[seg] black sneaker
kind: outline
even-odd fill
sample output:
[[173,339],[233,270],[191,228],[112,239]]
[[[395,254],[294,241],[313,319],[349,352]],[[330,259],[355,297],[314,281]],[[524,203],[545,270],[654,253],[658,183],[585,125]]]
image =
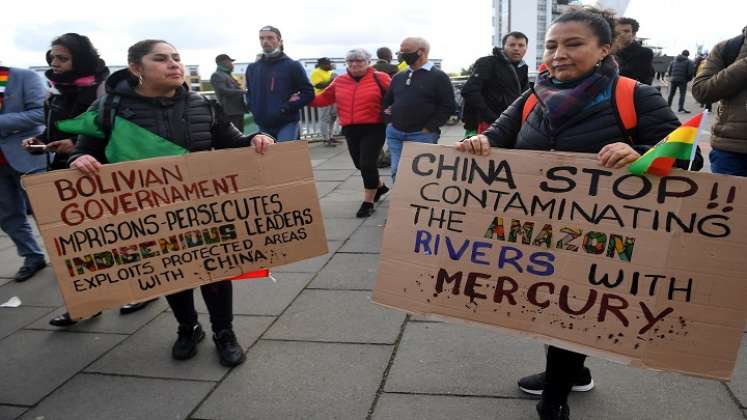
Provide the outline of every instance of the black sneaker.
[[235,336],[233,330],[229,329],[224,329],[214,334],[213,339],[220,358],[220,363],[224,366],[231,367],[236,366],[244,362],[245,358],[245,355]]
[[547,403],[543,400],[540,400],[537,405],[536,408],[541,420],[569,420],[570,411],[567,404],[551,404]]
[[17,282],[23,282],[29,279],[35,275],[39,271],[43,269],[47,264],[44,259],[28,259],[28,257],[13,278]]
[[678,112],[682,113],[686,113],[687,114],[691,113],[690,111],[683,108],[684,109],[680,109]]
[[178,329],[178,337],[172,348],[172,357],[177,360],[186,360],[194,357],[197,353],[197,344],[204,339],[205,334],[200,324],[198,323],[192,325],[180,325]]
[[390,189],[384,184],[381,185],[383,186],[378,187],[377,191],[374,198],[374,202],[378,202],[382,196],[388,193]]
[[361,206],[357,212],[356,215],[357,218],[366,218],[372,215],[374,211],[373,203],[365,202],[363,202]]
[[[524,392],[533,395],[542,395],[545,384],[545,371],[537,374],[532,375],[522,378],[518,382],[518,387]],[[588,368],[584,367],[577,378],[575,379],[571,390],[577,392],[587,392],[594,388],[594,382]]]

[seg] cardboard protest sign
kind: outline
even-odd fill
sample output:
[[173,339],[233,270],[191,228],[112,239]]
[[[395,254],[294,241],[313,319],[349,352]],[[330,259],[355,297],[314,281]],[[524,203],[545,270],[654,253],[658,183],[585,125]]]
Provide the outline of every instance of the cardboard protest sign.
[[399,167],[384,234],[378,279],[373,296],[374,302],[416,313],[433,314],[505,328],[565,348],[647,368],[680,372],[710,378],[728,379],[733,371],[745,323],[747,293],[744,262],[747,255],[747,179],[675,170],[669,177],[641,177],[622,170],[603,169],[592,155],[493,149],[489,157],[469,155],[445,146],[406,144]]
[[263,156],[248,148],[194,153],[179,157],[157,158],[103,166],[98,174],[89,177],[76,170],[57,171],[23,178],[67,308],[73,317],[84,317],[101,310],[176,292],[262,268],[278,266],[327,253],[326,237],[306,142],[290,142],[274,145]]

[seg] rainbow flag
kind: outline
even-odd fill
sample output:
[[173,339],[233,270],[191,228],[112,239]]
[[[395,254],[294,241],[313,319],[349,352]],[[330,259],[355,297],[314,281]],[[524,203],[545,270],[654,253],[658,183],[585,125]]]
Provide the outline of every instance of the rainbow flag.
[[5,67],[0,67],[0,111],[2,108],[4,96],[9,77],[9,68]]
[[637,175],[651,174],[659,176],[664,176],[668,175],[676,160],[693,160],[696,148],[696,141],[703,117],[703,113],[699,113],[669,134],[668,133],[667,137],[650,149],[628,167],[630,172]]

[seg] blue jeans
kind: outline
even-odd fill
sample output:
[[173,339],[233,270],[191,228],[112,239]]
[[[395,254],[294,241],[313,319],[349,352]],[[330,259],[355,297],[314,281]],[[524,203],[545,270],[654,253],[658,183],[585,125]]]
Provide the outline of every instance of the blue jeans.
[[403,142],[410,141],[414,142],[436,144],[438,141],[440,135],[437,133],[417,131],[415,132],[405,132],[397,129],[390,124],[386,128],[386,139],[390,154],[391,162],[392,180],[395,181],[396,174],[402,151],[403,146]]
[[26,260],[44,260],[44,254],[33,235],[31,226],[27,217],[27,208],[25,195],[20,182],[21,173],[14,170],[9,164],[0,165],[0,227],[12,240],[16,246],[18,254]]
[[712,149],[709,155],[712,173],[740,176],[744,177],[747,176],[747,154],[737,153],[714,149]]
[[259,126],[259,130],[264,133],[270,134],[272,136],[279,142],[298,140],[300,136],[299,129],[299,122],[292,122],[277,128],[271,128]]

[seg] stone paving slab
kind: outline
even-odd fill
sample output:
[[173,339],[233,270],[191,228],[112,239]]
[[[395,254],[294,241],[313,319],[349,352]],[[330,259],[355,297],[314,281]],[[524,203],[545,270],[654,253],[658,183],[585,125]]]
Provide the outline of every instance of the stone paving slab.
[[370,226],[362,226],[354,232],[340,250],[340,252],[357,253],[370,253],[379,254],[381,251],[381,242],[383,235],[384,227]]
[[331,181],[316,181],[315,183],[318,197],[323,197],[337,188],[342,183]]
[[688,419],[711,420],[744,420],[743,415],[724,385],[720,382],[670,373],[664,373],[634,368],[598,359],[589,359],[587,366],[591,369],[596,385],[595,389],[588,393],[573,393],[569,401],[573,419],[586,420],[598,419],[613,420],[639,419],[644,420],[675,420]]
[[535,401],[528,400],[448,396],[436,395],[416,395],[383,393],[380,397],[373,416],[373,420],[449,420],[459,419],[480,420],[536,420]]
[[404,313],[387,309],[371,303],[369,291],[361,291],[305,290],[276,322],[263,338],[276,339],[360,343],[393,344],[396,340],[405,317]]
[[389,203],[386,196],[378,203],[376,203],[374,209],[375,209],[374,213],[363,222],[363,226],[368,226],[384,228],[388,215],[388,211]]
[[[124,375],[132,375],[161,378],[172,378],[196,380],[218,381],[225,375],[228,369],[219,364],[219,359],[212,338],[209,320],[202,316],[201,322],[206,334],[205,339],[199,344],[198,353],[193,359],[182,361],[171,359],[171,348],[177,336],[176,332],[178,324],[171,313],[164,313],[147,326],[130,337],[87,369],[86,372],[105,373]],[[269,317],[253,317],[235,316],[233,326],[240,344],[245,350],[263,333],[274,319]]]
[[48,266],[27,281],[19,283],[14,281],[0,287],[0,302],[4,302],[14,296],[18,296],[21,300],[23,305],[49,307],[55,308],[63,305],[64,303],[61,297],[55,276],[50,266]]
[[392,346],[345,344],[290,342],[285,343],[261,340],[248,354],[247,362],[232,371],[204,403],[193,417],[203,419],[245,419],[281,420],[290,419],[364,419],[372,403],[392,350]]
[[742,407],[747,407],[747,336],[743,336],[740,351],[737,361],[736,367],[731,381],[727,383],[730,389],[738,400]]
[[372,290],[375,284],[378,267],[379,255],[375,254],[353,254],[337,253],[333,257],[320,273],[318,274],[308,287],[311,288],[353,290]]
[[51,419],[62,420],[136,419],[142,420],[184,419],[212,389],[215,383],[139,378],[117,377],[102,375],[79,374],[23,416],[23,420]]
[[318,170],[314,169],[314,177],[316,181],[337,181],[341,182],[344,181],[356,171],[344,169],[338,170]]
[[353,219],[339,218],[330,219],[324,219],[327,241],[343,241],[349,237],[361,224],[364,220],[356,218]]
[[152,320],[168,307],[165,297],[151,303],[145,308],[137,312],[121,316],[118,309],[104,311],[100,316],[81,321],[74,325],[69,327],[63,328],[56,327],[49,324],[50,319],[67,311],[63,306],[50,314],[39,319],[35,322],[27,327],[30,329],[39,329],[55,331],[60,331],[62,330],[71,331],[101,333],[108,333],[131,334],[133,333]]
[[390,392],[511,397],[523,397],[516,385],[516,378],[536,372],[533,367],[541,369],[545,366],[543,345],[531,340],[498,332],[485,328],[460,324],[434,323],[408,323],[385,386],[385,391]]
[[0,403],[23,405],[34,405],[42,398],[127,337],[126,336],[109,334],[90,334],[21,330],[0,341],[0,354],[3,358],[0,369]]
[[0,250],[0,261],[3,261],[3,263],[0,267],[0,277],[7,279],[12,279],[15,274],[23,263],[23,259],[17,255],[16,247],[11,242],[10,246]]
[[0,420],[14,420],[21,416],[27,409],[26,408],[11,406],[6,406],[0,405]]
[[[290,273],[273,271],[272,275],[278,282],[267,279],[237,281],[233,282],[233,313],[239,315],[251,315],[272,316],[281,314],[285,309],[309,282],[314,274],[310,273]],[[200,291],[195,289],[194,301],[197,312],[207,315],[208,311]]]
[[337,157],[331,158],[320,164],[314,167],[315,170],[354,170],[355,167],[347,153],[344,157]]
[[291,264],[272,269],[272,273],[276,272],[280,273],[284,272],[297,273],[316,273],[323,268],[323,267],[339,248],[342,244],[342,241],[328,241],[328,247],[329,251],[327,254]]
[[0,308],[0,339],[1,339],[26,326],[32,323],[36,320],[43,317],[51,312],[52,308],[31,307],[27,306],[22,306],[15,308]]
[[[360,207],[362,200],[356,197],[355,199],[351,198],[349,193],[347,194],[340,195],[333,192],[326,197],[320,200],[321,211],[325,218],[335,218],[356,219],[356,213]],[[336,197],[329,198],[334,195]]]

